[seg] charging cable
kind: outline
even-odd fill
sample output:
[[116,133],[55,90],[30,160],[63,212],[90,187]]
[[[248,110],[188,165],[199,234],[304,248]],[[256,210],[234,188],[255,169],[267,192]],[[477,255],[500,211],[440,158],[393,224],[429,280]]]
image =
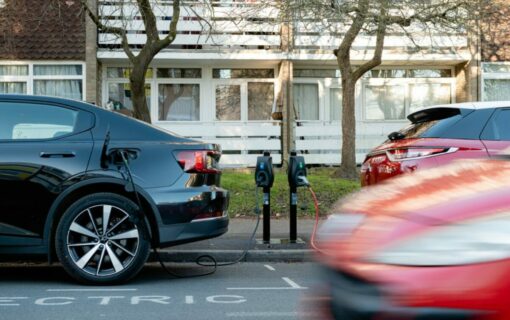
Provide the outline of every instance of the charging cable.
[[310,246],[314,249],[318,251],[322,251],[317,247],[316,242],[316,236],[320,217],[320,213],[317,196],[316,195],[309,182],[306,177],[307,176],[298,176],[298,180],[305,185],[311,194],[313,199],[315,211],[315,221],[311,236],[310,242]]
[[[212,267],[212,270],[208,272],[190,275],[183,275],[176,273],[168,268],[163,261],[156,247],[153,247],[153,251],[156,258],[165,272],[172,276],[179,278],[189,278],[200,277],[210,275],[216,272],[217,267],[233,265],[238,263],[245,259],[247,253],[255,239],[255,236],[260,223],[260,213],[258,189],[258,186],[255,191],[255,198],[256,202],[255,211],[257,218],[256,224],[254,229],[243,252],[242,253],[239,258],[235,259],[234,261],[218,263],[214,257],[208,254],[197,257],[195,261],[196,264],[203,267]],[[131,185],[131,191],[135,194],[135,198],[137,202],[141,216],[138,217],[141,221],[145,215],[143,209],[142,203],[136,190],[128,160],[127,152],[123,150],[118,150],[121,157],[128,176],[129,182]],[[149,230],[144,230],[150,241],[152,244],[152,239]],[[145,229],[148,229],[145,223],[143,225]]]

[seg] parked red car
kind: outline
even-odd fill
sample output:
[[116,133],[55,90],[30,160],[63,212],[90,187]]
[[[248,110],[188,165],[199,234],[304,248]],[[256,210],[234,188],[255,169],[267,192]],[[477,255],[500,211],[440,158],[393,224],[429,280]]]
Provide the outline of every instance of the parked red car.
[[407,117],[412,123],[400,131],[389,134],[388,140],[368,154],[361,168],[361,186],[371,185],[403,173],[412,172],[418,169],[429,168],[448,163],[455,159],[486,158],[498,154],[501,150],[510,146],[510,102],[477,102],[458,104],[434,106],[412,113]]
[[402,175],[375,186],[366,188],[337,206],[333,215],[326,221],[319,234],[317,256],[323,267],[326,283],[324,288],[307,299],[321,314],[320,319],[369,319],[373,320],[392,319],[472,319],[509,320],[510,314],[510,161],[500,160],[461,160],[439,168],[418,171],[412,175]]

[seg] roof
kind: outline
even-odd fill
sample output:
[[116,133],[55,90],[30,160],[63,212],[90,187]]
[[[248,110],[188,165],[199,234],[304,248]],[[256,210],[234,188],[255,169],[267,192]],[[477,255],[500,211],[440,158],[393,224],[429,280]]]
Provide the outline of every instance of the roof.
[[58,59],[71,60],[85,60],[85,24],[84,17],[81,13],[81,5],[79,0],[5,0],[4,5],[0,7],[0,59],[33,60],[54,60]]

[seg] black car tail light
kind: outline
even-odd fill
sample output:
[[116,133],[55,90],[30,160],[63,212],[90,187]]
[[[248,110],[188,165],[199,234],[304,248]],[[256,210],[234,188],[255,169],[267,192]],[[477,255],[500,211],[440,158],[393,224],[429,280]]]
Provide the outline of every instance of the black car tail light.
[[179,164],[184,171],[188,173],[194,173],[215,174],[221,172],[219,168],[218,161],[221,153],[213,151],[207,150],[186,150],[184,151],[176,151],[175,156]]

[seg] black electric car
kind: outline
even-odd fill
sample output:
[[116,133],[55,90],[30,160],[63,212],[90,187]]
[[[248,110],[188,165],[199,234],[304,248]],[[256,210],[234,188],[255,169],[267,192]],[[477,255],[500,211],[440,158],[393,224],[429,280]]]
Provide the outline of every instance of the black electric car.
[[220,187],[220,172],[218,164],[221,153],[219,146],[181,137],[119,114],[82,102],[50,97],[11,95],[0,95],[0,256],[46,255],[50,262],[57,258],[68,273],[78,280],[87,283],[102,284],[126,281],[138,273],[148,258],[150,247],[164,247],[219,236],[228,230],[228,192]]

